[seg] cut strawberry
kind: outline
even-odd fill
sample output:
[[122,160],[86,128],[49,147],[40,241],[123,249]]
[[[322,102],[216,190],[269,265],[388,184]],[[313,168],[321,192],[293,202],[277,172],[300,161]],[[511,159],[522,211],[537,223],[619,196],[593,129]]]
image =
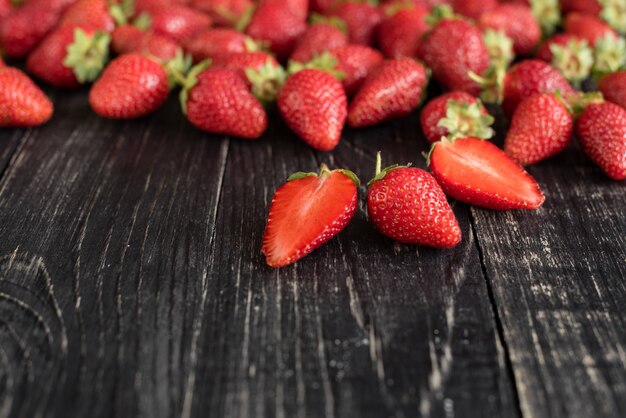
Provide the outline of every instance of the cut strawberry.
[[490,142],[477,138],[470,137],[461,139],[453,140],[444,139],[434,144],[429,157],[430,170],[441,186],[446,194],[460,201],[497,210],[524,209],[538,209],[543,203],[545,198],[536,181],[522,168],[512,160],[500,149]]
[[319,173],[295,173],[276,191],[271,204],[263,240],[262,251],[269,266],[282,267],[297,261],[335,236],[347,225],[355,213],[357,202],[357,190],[358,178],[352,173],[345,170],[330,170],[323,164]]

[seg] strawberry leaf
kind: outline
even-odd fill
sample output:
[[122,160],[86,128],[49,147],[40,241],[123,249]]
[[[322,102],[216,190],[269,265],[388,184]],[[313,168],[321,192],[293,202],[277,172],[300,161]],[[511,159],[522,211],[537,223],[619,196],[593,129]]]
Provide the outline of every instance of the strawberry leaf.
[[483,107],[481,102],[469,103],[452,99],[447,101],[446,116],[439,121],[437,126],[447,129],[449,137],[454,139],[471,136],[483,139],[488,139],[492,137],[495,132],[490,126],[494,123],[494,119],[491,115],[483,113]]
[[105,65],[108,59],[109,51],[110,35],[104,32],[98,31],[92,34],[88,34],[80,28],[74,29],[74,42],[68,45],[66,49],[67,53],[63,63],[64,66],[72,69],[77,79],[80,83],[92,82],[99,76]]

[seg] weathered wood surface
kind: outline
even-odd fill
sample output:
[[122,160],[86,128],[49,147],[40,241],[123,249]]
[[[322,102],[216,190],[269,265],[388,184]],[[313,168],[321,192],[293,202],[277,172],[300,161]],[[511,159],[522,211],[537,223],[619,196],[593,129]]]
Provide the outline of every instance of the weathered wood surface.
[[626,415],[625,323],[621,308],[626,305],[625,185],[608,181],[575,149],[532,169],[549,195],[547,205],[538,212],[498,213],[452,204],[465,234],[462,244],[449,252],[397,245],[376,233],[366,220],[363,203],[353,222],[338,237],[294,266],[279,270],[267,269],[259,250],[267,209],[274,190],[293,170],[315,170],[321,162],[351,168],[366,182],[373,172],[375,151],[382,149],[385,161],[424,164],[420,152],[426,148],[415,116],[377,128],[348,132],[334,153],[315,153],[298,141],[276,117],[262,141],[250,142],[208,136],[190,127],[179,114],[175,100],[149,118],[131,122],[102,121],[88,110],[85,91],[62,95],[53,123],[36,130],[0,132],[0,377],[0,417],[58,416],[227,417],[618,417]]

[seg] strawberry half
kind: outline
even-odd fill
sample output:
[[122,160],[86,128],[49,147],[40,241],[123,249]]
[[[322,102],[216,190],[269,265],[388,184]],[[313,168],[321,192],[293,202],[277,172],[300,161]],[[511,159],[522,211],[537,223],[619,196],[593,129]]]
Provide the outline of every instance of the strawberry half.
[[395,165],[381,170],[380,152],[377,157],[376,177],[368,183],[367,205],[369,218],[379,232],[392,239],[402,243],[417,244],[440,248],[448,248],[456,246],[461,240],[461,231],[456,218],[441,188],[432,175],[422,169]]
[[40,125],[46,122],[51,118],[53,111],[53,104],[44,93],[28,76],[18,69],[4,66],[0,60],[0,99],[0,127],[27,127]]
[[543,203],[545,198],[534,178],[491,142],[476,138],[469,137],[455,140],[443,139],[432,146],[429,158],[430,170],[441,186],[446,194],[462,202],[497,210],[524,209],[538,209]]
[[274,267],[282,267],[297,261],[325,243],[339,233],[351,221],[357,206],[357,186],[359,182],[355,174],[346,170],[330,170],[323,164],[319,173],[294,173],[275,193],[270,206],[268,218],[263,238],[262,252],[266,257],[267,265]]

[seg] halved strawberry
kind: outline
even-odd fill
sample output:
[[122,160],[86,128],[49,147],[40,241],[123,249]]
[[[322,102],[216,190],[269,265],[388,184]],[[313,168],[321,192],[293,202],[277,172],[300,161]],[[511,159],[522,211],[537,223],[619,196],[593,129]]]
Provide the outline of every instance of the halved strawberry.
[[358,179],[354,173],[344,170],[330,170],[322,164],[319,174],[298,172],[294,174],[275,192],[270,208],[262,246],[262,251],[269,266],[282,267],[297,261],[335,236],[348,224],[355,212],[357,204],[357,191]]
[[443,139],[433,145],[429,158],[430,170],[441,186],[446,194],[460,201],[475,205],[498,210],[523,209],[536,209],[542,205],[545,198],[536,181],[522,168],[491,142],[473,137],[454,140]]

